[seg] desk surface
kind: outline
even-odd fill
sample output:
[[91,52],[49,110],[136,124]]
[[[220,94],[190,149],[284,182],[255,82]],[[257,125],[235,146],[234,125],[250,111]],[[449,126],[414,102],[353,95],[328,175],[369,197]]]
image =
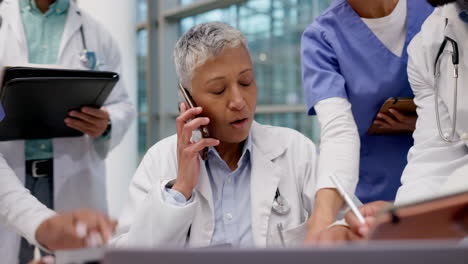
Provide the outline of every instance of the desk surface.
[[216,264],[257,264],[261,263],[274,264],[308,264],[315,263],[342,264],[346,263],[369,264],[411,264],[422,263],[426,264],[457,263],[464,264],[468,263],[468,244],[433,242],[416,243],[396,241],[367,244],[355,244],[331,248],[306,248],[284,249],[250,249],[246,250],[220,249],[189,249],[129,250],[110,250],[105,253],[103,264],[125,264],[129,263],[150,264],[156,263],[173,264]]

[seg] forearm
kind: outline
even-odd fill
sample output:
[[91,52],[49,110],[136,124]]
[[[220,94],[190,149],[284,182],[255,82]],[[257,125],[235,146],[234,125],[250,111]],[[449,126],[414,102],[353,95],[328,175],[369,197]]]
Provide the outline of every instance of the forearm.
[[117,230],[117,234],[110,244],[116,247],[159,247],[163,246],[182,247],[186,244],[187,233],[195,214],[196,205],[196,201],[192,200],[188,201],[186,205],[182,206],[167,200],[169,195],[165,193],[164,187],[158,184],[153,190],[149,192],[145,199],[141,201],[133,200],[131,196],[129,205],[124,210],[119,220],[119,226]]
[[32,244],[38,244],[35,235],[37,229],[41,223],[50,217],[55,215],[55,212],[49,209],[38,201],[35,197],[31,195],[29,191],[24,187],[11,169],[7,165],[4,159],[0,156],[0,186],[2,186],[0,194],[0,218],[1,222],[28,240]]
[[351,109],[351,105],[345,98],[331,98],[319,102],[315,107],[319,119],[321,131],[321,140],[316,192],[325,189],[336,188],[329,176],[333,174],[339,178],[344,188],[350,193],[354,193],[359,177],[360,147],[360,140],[356,124]]
[[[312,215],[323,222],[331,223],[335,221],[336,216],[342,207],[343,207],[344,201],[340,194],[338,193],[336,189],[326,188],[327,189],[322,189],[317,192],[315,198],[314,206],[314,210]],[[311,222],[309,219],[309,223]]]
[[313,212],[309,220],[309,229],[311,233],[317,232],[326,227],[334,222],[338,213],[343,206],[343,200],[337,191],[335,186],[329,176],[333,174],[339,177],[345,188],[350,192],[354,192],[358,178],[360,140],[351,110],[351,105],[345,98],[330,98],[319,102],[315,107],[320,122],[321,130],[321,137],[320,154],[318,168],[317,184]]

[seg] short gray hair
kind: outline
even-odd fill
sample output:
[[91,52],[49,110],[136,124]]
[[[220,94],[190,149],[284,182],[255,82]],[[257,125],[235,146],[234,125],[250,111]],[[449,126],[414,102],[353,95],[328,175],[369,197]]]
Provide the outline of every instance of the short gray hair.
[[219,22],[211,22],[197,25],[188,30],[178,41],[175,46],[174,53],[174,59],[177,75],[184,88],[191,89],[191,81],[194,69],[202,64],[208,59],[218,55],[227,47],[237,47],[242,45],[248,50],[247,43],[245,37],[240,31],[229,25]]

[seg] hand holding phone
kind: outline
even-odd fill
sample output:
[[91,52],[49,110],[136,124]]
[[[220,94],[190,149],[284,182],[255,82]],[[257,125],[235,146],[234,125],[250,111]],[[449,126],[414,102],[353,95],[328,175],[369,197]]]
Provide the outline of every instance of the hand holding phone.
[[[181,93],[189,107],[189,108],[193,108],[197,107],[197,105],[190,94],[187,89],[185,89],[179,82],[179,89],[181,92]],[[202,126],[200,127],[200,131],[201,133],[203,138],[208,138],[210,137],[209,132],[207,126]]]
[[412,98],[402,97],[391,97],[385,101],[373,121],[371,126],[368,130],[369,135],[395,134],[408,133],[412,133],[415,129],[416,120],[417,120],[416,106],[414,103]]
[[[206,153],[203,155],[203,150],[211,146],[217,146],[220,141],[209,137],[208,130],[206,127],[210,122],[209,118],[199,116],[202,112],[202,108],[195,105],[193,99],[190,97],[186,97],[187,103],[182,103],[180,106],[180,115],[176,118],[177,134],[177,151],[178,171],[177,178],[172,188],[183,194],[187,200],[191,197],[193,190],[197,184],[200,171],[199,153],[206,158]],[[198,129],[202,130],[203,138],[195,143],[191,141],[193,131]],[[205,127],[206,131],[204,133],[202,128]],[[187,91],[184,92],[189,95]]]

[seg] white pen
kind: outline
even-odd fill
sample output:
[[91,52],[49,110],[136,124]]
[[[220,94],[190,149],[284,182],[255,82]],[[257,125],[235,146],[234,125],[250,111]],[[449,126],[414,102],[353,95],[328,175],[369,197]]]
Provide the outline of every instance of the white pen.
[[346,192],[346,191],[339,181],[335,174],[332,173],[330,176],[331,179],[336,186],[338,190],[338,191],[344,199],[347,204],[351,209],[361,224],[365,224],[365,220],[363,216],[360,212],[355,204],[351,198],[350,194]]

